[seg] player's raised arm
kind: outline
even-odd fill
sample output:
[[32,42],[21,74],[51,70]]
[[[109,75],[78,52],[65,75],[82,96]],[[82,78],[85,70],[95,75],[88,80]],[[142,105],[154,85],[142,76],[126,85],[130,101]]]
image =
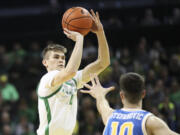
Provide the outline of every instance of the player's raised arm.
[[180,134],[176,133],[169,129],[169,128],[164,121],[159,118],[155,116],[149,116],[149,117],[146,122],[146,127],[148,134],[149,135],[180,135]]
[[104,89],[101,85],[97,76],[94,77],[96,78],[91,78],[91,80],[92,86],[88,85],[89,84],[84,84],[85,87],[89,89],[90,90],[81,90],[82,93],[87,93],[89,94],[96,99],[96,103],[97,107],[98,110],[101,115],[104,125],[106,125],[106,123],[109,117],[112,113],[114,110],[110,107],[108,102],[107,101],[105,97],[107,93],[114,89],[114,87],[105,88]]
[[61,85],[64,82],[70,79],[74,76],[75,76],[76,72],[77,72],[80,65],[81,60],[82,56],[83,48],[83,43],[84,37],[80,33],[67,30],[66,28],[64,32],[66,36],[76,42],[75,45],[75,46],[72,53],[70,58],[67,64],[66,68],[65,68],[57,74],[53,80],[52,85],[53,86]]
[[94,62],[90,64],[83,69],[83,74],[82,79],[85,83],[86,82],[90,81],[90,73],[92,74],[96,73],[94,74],[99,74],[101,72],[110,65],[110,57],[108,44],[106,38],[104,31],[103,26],[99,18],[99,15],[97,11],[96,13],[96,15],[92,9],[91,12],[93,20],[93,24],[92,29],[91,31],[97,35],[98,43],[98,59]]

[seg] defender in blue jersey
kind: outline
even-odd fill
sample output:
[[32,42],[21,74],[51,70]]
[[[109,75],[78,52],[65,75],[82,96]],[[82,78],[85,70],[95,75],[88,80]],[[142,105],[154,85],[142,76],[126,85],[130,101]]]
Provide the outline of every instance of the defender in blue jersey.
[[121,134],[119,135],[145,135],[147,134],[145,126],[145,123],[148,117],[153,114],[143,110],[132,110],[122,109],[120,110],[115,110],[112,114],[108,121],[107,125],[104,131],[104,135],[110,135],[112,134],[117,135]]
[[143,99],[145,95],[144,84],[144,80],[142,76],[136,73],[126,73],[120,77],[120,90],[121,88],[120,94],[121,100],[123,104],[123,108],[118,110],[111,109],[105,97],[106,94],[110,91],[114,89],[114,87],[107,88],[103,88],[101,85],[97,76],[96,77],[91,79],[92,85],[92,86],[85,84],[84,86],[90,89],[89,91],[85,90],[81,90],[82,93],[87,93],[94,97],[96,101],[97,108],[102,117],[105,127],[103,135],[178,135],[178,134],[171,130],[169,128],[164,121],[163,121],[149,112],[146,111],[141,109],[142,107],[142,99]]

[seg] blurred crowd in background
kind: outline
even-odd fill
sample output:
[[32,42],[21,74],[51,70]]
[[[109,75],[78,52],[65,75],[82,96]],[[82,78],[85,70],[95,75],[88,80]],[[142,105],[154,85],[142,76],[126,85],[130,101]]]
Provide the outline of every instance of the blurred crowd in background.
[[[112,36],[108,36],[107,39],[109,43],[111,58],[111,65],[103,72],[99,76],[104,87],[115,86],[116,90],[108,94],[107,97],[111,107],[116,108],[121,108],[122,105],[119,94],[119,78],[123,73],[130,72],[137,72],[144,76],[146,83],[146,96],[143,104],[143,108],[151,112],[155,115],[163,119],[169,126],[173,130],[180,133],[180,42],[177,42],[176,45],[172,46],[170,39],[166,39],[162,42],[157,36],[155,40],[151,40],[144,36],[139,36],[133,45],[128,45],[129,41],[126,41],[127,46],[125,45],[121,46],[121,43],[116,42],[116,46],[112,45],[117,39]],[[42,65],[41,51],[50,42],[58,42],[49,40],[40,41],[36,40],[37,41],[21,42],[22,41],[8,43],[8,47],[4,42],[0,43],[0,126],[0,135],[35,135],[39,124],[37,106],[37,102],[38,98],[36,92],[37,85],[42,75],[46,73],[45,69]],[[157,13],[150,8],[147,8],[143,14],[143,16],[129,16],[122,18],[120,16],[113,15],[108,18],[104,17],[102,20],[105,30],[113,28],[120,29],[125,27],[144,26],[149,27],[167,25],[180,25],[180,8],[173,8],[168,15],[158,16]],[[96,108],[95,100],[89,96],[78,92],[79,105],[78,110],[78,118],[75,130],[74,131],[74,135],[101,135],[104,127],[100,116]],[[83,56],[81,64],[81,68],[82,68],[97,58],[97,44],[95,38],[86,38],[84,45]],[[63,41],[63,45],[68,48],[67,61],[69,57],[72,49],[72,42],[67,39]],[[168,42],[164,46],[164,41]],[[155,12],[157,16],[153,16]]]

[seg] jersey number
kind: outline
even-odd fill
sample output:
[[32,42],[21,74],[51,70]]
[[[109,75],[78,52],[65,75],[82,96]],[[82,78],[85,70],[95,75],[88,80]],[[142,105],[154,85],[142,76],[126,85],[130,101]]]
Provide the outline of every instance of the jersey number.
[[[125,135],[124,132],[125,134],[125,129],[127,129],[127,135],[133,135],[133,126],[134,126],[132,122],[125,122],[125,123],[121,125],[120,130],[120,131],[119,135]],[[117,130],[119,122],[112,122],[111,126],[112,130],[112,131],[111,135],[117,135]]]

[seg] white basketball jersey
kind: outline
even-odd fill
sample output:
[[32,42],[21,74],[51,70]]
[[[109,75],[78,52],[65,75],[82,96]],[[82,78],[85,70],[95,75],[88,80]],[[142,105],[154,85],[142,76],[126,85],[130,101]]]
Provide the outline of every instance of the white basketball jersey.
[[52,88],[51,83],[54,77],[59,71],[56,70],[54,71],[49,72],[43,76],[40,82],[38,89],[38,108],[40,121],[40,125],[37,131],[37,135],[72,135],[73,130],[75,126],[76,121],[77,109],[77,89],[81,87],[82,73],[82,71],[78,71],[75,77],[68,81],[62,84],[61,86]]

